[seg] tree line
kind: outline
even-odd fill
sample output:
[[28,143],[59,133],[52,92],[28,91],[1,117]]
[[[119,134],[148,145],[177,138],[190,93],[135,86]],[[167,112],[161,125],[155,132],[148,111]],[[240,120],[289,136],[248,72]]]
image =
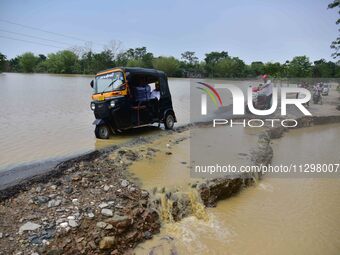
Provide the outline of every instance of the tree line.
[[46,56],[42,54],[36,55],[29,52],[8,60],[5,55],[0,53],[0,71],[12,72],[37,73],[78,74],[94,74],[102,70],[117,66],[154,68],[166,72],[169,77],[192,77],[201,78],[205,77],[214,78],[247,78],[255,77],[261,74],[267,74],[277,78],[294,77],[335,78],[340,78],[340,64],[322,59],[311,62],[307,56],[297,56],[283,64],[278,62],[269,62],[265,63],[258,61],[247,64],[239,58],[231,56],[225,51],[220,52],[216,51],[206,53],[204,58],[201,62],[193,51],[182,52],[180,60],[174,57],[160,56],[156,57],[153,53],[149,52],[146,47],[132,48],[125,51],[120,51],[116,48],[105,48],[102,52],[96,53],[91,50],[81,51],[75,49],[59,51],[55,53],[51,53]]

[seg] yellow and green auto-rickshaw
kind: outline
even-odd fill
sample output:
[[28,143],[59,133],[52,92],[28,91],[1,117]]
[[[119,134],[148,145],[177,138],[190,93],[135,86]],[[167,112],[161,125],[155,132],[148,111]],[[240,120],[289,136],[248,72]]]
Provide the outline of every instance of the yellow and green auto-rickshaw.
[[[102,139],[108,139],[110,135],[124,130],[151,124],[156,123],[160,124],[163,123],[166,129],[172,129],[176,120],[175,113],[173,109],[171,97],[166,74],[164,72],[152,69],[141,68],[119,67],[99,72],[91,82],[91,86],[94,92],[92,96],[91,109],[93,110],[96,120],[92,123],[96,125],[95,132],[96,137]],[[151,91],[151,85],[155,86],[155,90]]]

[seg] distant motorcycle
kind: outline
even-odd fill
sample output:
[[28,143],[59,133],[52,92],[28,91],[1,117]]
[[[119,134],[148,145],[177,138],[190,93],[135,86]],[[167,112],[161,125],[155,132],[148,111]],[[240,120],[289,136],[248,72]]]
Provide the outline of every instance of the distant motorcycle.
[[322,92],[322,96],[328,96],[329,94],[329,87],[327,84],[323,86]]

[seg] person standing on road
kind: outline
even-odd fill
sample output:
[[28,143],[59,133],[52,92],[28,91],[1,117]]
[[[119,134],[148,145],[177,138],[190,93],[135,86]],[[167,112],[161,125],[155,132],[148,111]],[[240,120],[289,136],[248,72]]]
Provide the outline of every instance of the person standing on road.
[[273,86],[271,82],[271,80],[269,80],[269,78],[267,74],[263,74],[261,78],[262,78],[264,84],[263,85],[261,89],[261,91],[265,96],[266,94],[266,109],[269,109],[271,106],[272,96],[273,90]]

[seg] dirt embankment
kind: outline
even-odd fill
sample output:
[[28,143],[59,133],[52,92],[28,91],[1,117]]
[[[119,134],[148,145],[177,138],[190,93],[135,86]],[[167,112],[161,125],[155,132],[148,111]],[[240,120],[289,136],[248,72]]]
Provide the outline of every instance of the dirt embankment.
[[150,147],[151,142],[158,139],[162,136],[169,136],[173,138],[173,143],[178,143],[181,139],[176,139],[176,134],[188,129],[188,126],[146,138],[140,138],[126,144],[95,152],[70,160],[63,162],[49,172],[33,177],[13,186],[0,191],[0,243],[1,249],[0,254],[124,254],[132,252],[133,247],[144,240],[152,238],[154,234],[159,232],[161,224],[160,213],[150,200],[149,192],[140,188],[126,170],[135,160],[146,160],[153,157],[158,150]]

